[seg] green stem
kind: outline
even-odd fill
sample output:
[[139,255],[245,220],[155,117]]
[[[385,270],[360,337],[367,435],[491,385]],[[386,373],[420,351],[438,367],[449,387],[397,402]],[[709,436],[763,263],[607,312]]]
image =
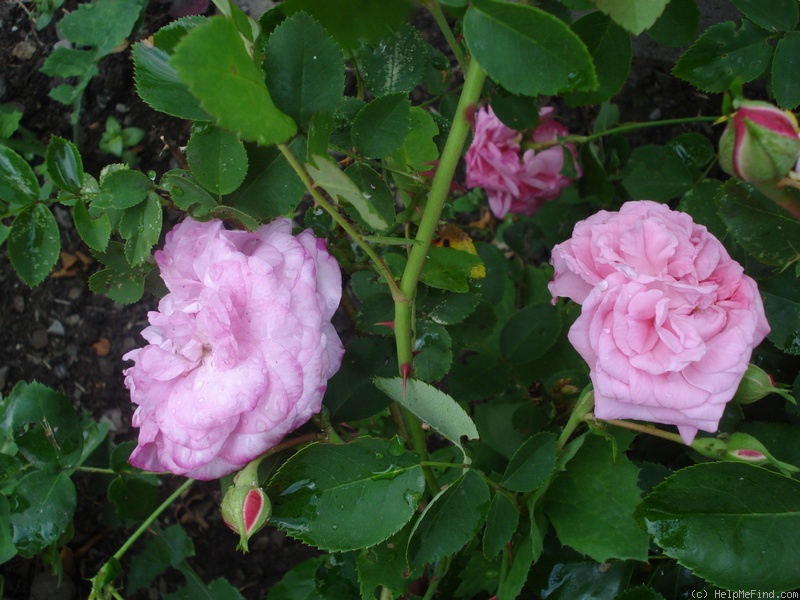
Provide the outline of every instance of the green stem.
[[391,271],[383,260],[365,240],[362,236],[316,188],[308,173],[296,158],[286,144],[277,144],[278,148],[298,176],[317,205],[324,209],[348,235],[365,253],[372,261],[387,283],[396,302],[404,298]]
[[430,0],[426,3],[426,7],[430,12],[442,33],[446,41],[450,47],[457,62],[462,71],[465,72],[468,62],[462,51],[460,46],[455,38],[442,10],[440,4],[437,0]]
[[569,143],[574,143],[578,144],[585,143],[610,135],[635,131],[646,128],[695,123],[704,122],[716,122],[720,117],[688,117],[639,123],[626,123],[614,128],[609,129],[586,136],[574,135],[567,136],[553,141],[538,143],[532,143],[528,142],[522,144],[523,149],[532,149],[539,150],[558,145]]
[[593,391],[584,391],[579,398],[570,416],[568,421],[560,435],[557,441],[557,446],[559,450],[564,448],[572,434],[588,413],[593,409],[594,403],[594,398]]
[[611,419],[612,420],[605,420],[597,419],[592,413],[584,415],[583,420],[607,423],[612,425],[641,433],[643,433],[664,439],[678,443],[685,446],[686,445],[682,438],[677,434],[658,429],[652,425],[644,425],[628,421]]
[[451,183],[470,129],[470,116],[480,96],[486,75],[476,60],[472,60],[466,73],[464,85],[450,131],[432,181],[429,195],[419,225],[416,236],[417,243],[411,248],[407,264],[400,283],[403,301],[395,303],[395,333],[398,352],[398,365],[412,365],[413,356],[412,321],[412,305],[424,263],[436,231],[441,213],[448,196]]

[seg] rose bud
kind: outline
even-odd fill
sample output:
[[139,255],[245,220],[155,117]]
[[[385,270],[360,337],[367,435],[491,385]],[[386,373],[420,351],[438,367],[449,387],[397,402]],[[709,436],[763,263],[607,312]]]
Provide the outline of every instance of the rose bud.
[[264,491],[259,487],[247,485],[241,486],[235,485],[229,487],[222,501],[221,509],[223,520],[229,527],[240,535],[240,542],[236,548],[248,552],[248,540],[267,523],[272,513],[270,500]]
[[692,449],[706,457],[721,460],[737,462],[744,462],[756,465],[764,465],[771,464],[783,473],[789,475],[800,471],[796,466],[778,460],[754,437],[744,433],[735,433],[721,438],[697,438],[691,445]]
[[796,164],[800,150],[800,138],[798,138],[798,124],[793,114],[782,110],[766,102],[747,101],[740,103],[738,110],[732,114],[720,140],[720,164],[727,173],[746,182],[760,184],[776,182],[786,176]]
[[750,404],[755,402],[770,394],[776,393],[795,405],[796,401],[788,390],[776,386],[769,374],[764,371],[755,365],[749,364],[746,372],[733,399],[740,404]]

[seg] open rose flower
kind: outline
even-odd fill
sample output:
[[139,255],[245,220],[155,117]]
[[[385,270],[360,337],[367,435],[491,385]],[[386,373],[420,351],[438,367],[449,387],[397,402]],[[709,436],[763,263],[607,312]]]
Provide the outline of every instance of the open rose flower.
[[137,407],[132,424],[140,428],[138,444],[130,458],[130,463],[145,470],[167,470],[196,479],[213,479],[235,471],[270,448],[318,412],[328,379],[340,368],[343,347],[330,321],[341,298],[341,273],[338,265],[326,250],[325,243],[306,231],[294,237],[289,219],[281,218],[253,232],[226,230],[220,220],[201,223],[188,218],[167,235],[164,249],[154,255],[169,292],[160,302],[158,311],[148,313],[150,324],[141,334],[150,344],[124,355],[137,363],[125,371],[125,382]]
[[[533,215],[545,201],[552,200],[560,196],[562,188],[572,185],[572,179],[561,174],[564,163],[564,150],[558,145],[539,151],[527,150],[520,156],[523,134],[504,125],[495,115],[490,106],[476,112],[473,141],[466,155],[467,187],[483,187],[487,193],[491,210],[499,219],[510,213]],[[568,135],[568,129],[552,119],[553,107],[545,107],[539,112],[540,124],[533,132],[531,141],[539,143],[550,142]],[[580,171],[574,147],[568,144],[578,175]]]
[[699,430],[715,432],[727,402],[732,399],[748,366],[752,350],[770,332],[756,284],[730,256],[719,241],[688,215],[649,200],[624,203],[619,212],[602,211],[576,225],[572,238],[554,248],[551,259],[556,272],[549,289],[554,296],[565,296],[582,305],[582,312],[568,333],[570,341],[589,364],[595,397],[595,415],[602,419],[627,418],[676,425],[683,439],[689,445]]

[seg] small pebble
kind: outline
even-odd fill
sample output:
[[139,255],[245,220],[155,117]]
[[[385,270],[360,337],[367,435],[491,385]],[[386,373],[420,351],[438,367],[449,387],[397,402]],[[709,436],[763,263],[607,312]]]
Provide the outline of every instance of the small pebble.
[[23,296],[18,295],[13,297],[12,302],[12,306],[15,311],[20,313],[24,311],[25,304]]
[[74,287],[69,290],[67,295],[69,300],[74,300],[72,301],[79,299],[81,296],[83,291],[81,287]]
[[41,350],[48,346],[48,337],[47,330],[41,328],[34,331],[33,332],[30,337],[31,346],[36,350]]
[[54,335],[61,336],[65,336],[65,330],[63,324],[57,320],[53,320],[51,326],[47,329],[47,333]]

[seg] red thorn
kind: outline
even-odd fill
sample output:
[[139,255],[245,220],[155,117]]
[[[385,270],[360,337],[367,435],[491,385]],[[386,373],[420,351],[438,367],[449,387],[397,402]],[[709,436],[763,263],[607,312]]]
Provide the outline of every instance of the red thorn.
[[405,363],[400,366],[400,368],[402,379],[402,383],[403,395],[405,396],[406,391],[407,381],[411,375],[412,367],[410,363]]
[[422,353],[425,350],[417,350],[412,352],[412,356],[416,356]]
[[394,329],[395,324],[394,321],[386,321],[384,322],[379,322],[375,323],[375,325],[388,327],[392,329]]

